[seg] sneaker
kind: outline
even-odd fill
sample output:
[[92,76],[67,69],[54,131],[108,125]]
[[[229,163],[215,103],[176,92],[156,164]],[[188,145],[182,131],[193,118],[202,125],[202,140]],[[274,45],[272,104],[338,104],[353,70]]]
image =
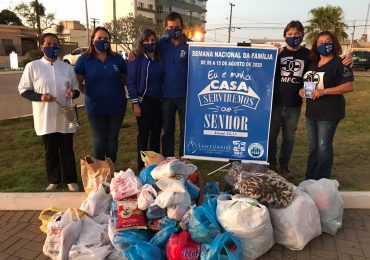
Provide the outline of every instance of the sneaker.
[[67,184],[69,191],[75,192],[79,191],[79,186],[75,183],[70,183],[68,184]]
[[59,185],[60,184],[50,184],[46,187],[45,191],[48,192],[56,190]]
[[294,176],[293,173],[291,173],[287,166],[280,166],[278,173],[283,177],[288,180],[291,179],[293,179]]

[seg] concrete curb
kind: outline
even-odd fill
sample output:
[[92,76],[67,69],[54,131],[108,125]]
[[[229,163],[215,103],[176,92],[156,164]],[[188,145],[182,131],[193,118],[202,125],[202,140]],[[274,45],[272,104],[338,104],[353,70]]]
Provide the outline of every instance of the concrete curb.
[[[81,204],[86,197],[86,194],[82,192],[41,192],[37,193],[0,193],[0,210],[41,210],[50,207],[68,208],[69,207],[79,208]],[[347,208],[366,209],[370,209],[370,192],[359,192],[339,192],[344,202],[344,207]]]

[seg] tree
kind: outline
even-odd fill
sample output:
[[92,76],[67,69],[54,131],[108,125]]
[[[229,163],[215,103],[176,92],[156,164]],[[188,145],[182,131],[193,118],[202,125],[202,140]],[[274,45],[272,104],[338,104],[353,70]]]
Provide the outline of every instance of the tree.
[[105,26],[112,34],[112,43],[116,43],[126,50],[130,52],[133,50],[133,46],[137,38],[145,29],[149,28],[156,32],[158,37],[158,33],[162,29],[156,24],[152,20],[140,15],[135,18],[131,13],[129,16],[122,18],[116,20],[116,26],[114,31],[114,22],[106,23]]
[[16,13],[22,18],[27,25],[33,28],[37,28],[39,36],[40,35],[42,34],[43,29],[50,27],[51,24],[54,24],[55,16],[53,13],[50,13],[46,14],[46,10],[42,3],[41,2],[40,4],[38,0],[34,0],[29,3],[29,5],[25,3],[21,3],[16,6],[15,5],[14,12]]
[[309,24],[306,28],[306,40],[311,43],[312,43],[319,33],[323,31],[329,31],[338,37],[339,41],[340,40],[348,38],[348,34],[345,31],[347,27],[343,20],[344,19],[343,15],[343,11],[341,7],[328,5],[324,7],[313,8],[309,13],[313,16],[309,21],[308,20]]
[[23,26],[21,19],[13,12],[5,9],[0,12],[0,24],[15,25]]

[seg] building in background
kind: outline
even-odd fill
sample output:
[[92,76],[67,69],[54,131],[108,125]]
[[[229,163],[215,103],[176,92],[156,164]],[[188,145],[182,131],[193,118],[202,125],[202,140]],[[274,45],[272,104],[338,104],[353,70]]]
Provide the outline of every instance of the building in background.
[[64,21],[60,21],[59,25],[54,25],[44,30],[43,33],[48,33],[46,32],[57,34],[61,42],[68,43],[75,43],[75,44],[74,48],[78,46],[78,47],[82,47],[87,45],[86,34],[86,27],[79,22],[80,21],[70,20],[62,20]]
[[105,0],[104,7],[104,22],[107,23],[113,21],[114,5],[115,7],[116,19],[130,15],[137,16],[141,15],[153,20],[157,24],[164,28],[164,23],[168,14],[173,11],[180,13],[184,20],[185,25],[189,28],[190,33],[194,34],[195,31],[199,31],[205,34],[206,12],[207,12],[206,7],[207,0]]

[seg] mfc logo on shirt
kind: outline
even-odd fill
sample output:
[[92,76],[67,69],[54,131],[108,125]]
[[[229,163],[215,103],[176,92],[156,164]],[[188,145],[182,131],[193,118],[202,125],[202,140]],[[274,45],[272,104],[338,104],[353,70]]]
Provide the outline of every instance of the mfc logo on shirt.
[[324,89],[323,79],[324,77],[325,72],[307,71],[304,76],[304,81],[313,82],[316,84],[316,89]]
[[180,55],[179,54],[180,58],[185,58],[186,56],[186,50],[181,50]]
[[[304,68],[304,60],[299,59],[295,59],[294,61],[293,57],[285,57],[280,59],[281,75],[283,77],[302,77]],[[288,82],[291,81],[294,83],[293,80],[288,80]]]

